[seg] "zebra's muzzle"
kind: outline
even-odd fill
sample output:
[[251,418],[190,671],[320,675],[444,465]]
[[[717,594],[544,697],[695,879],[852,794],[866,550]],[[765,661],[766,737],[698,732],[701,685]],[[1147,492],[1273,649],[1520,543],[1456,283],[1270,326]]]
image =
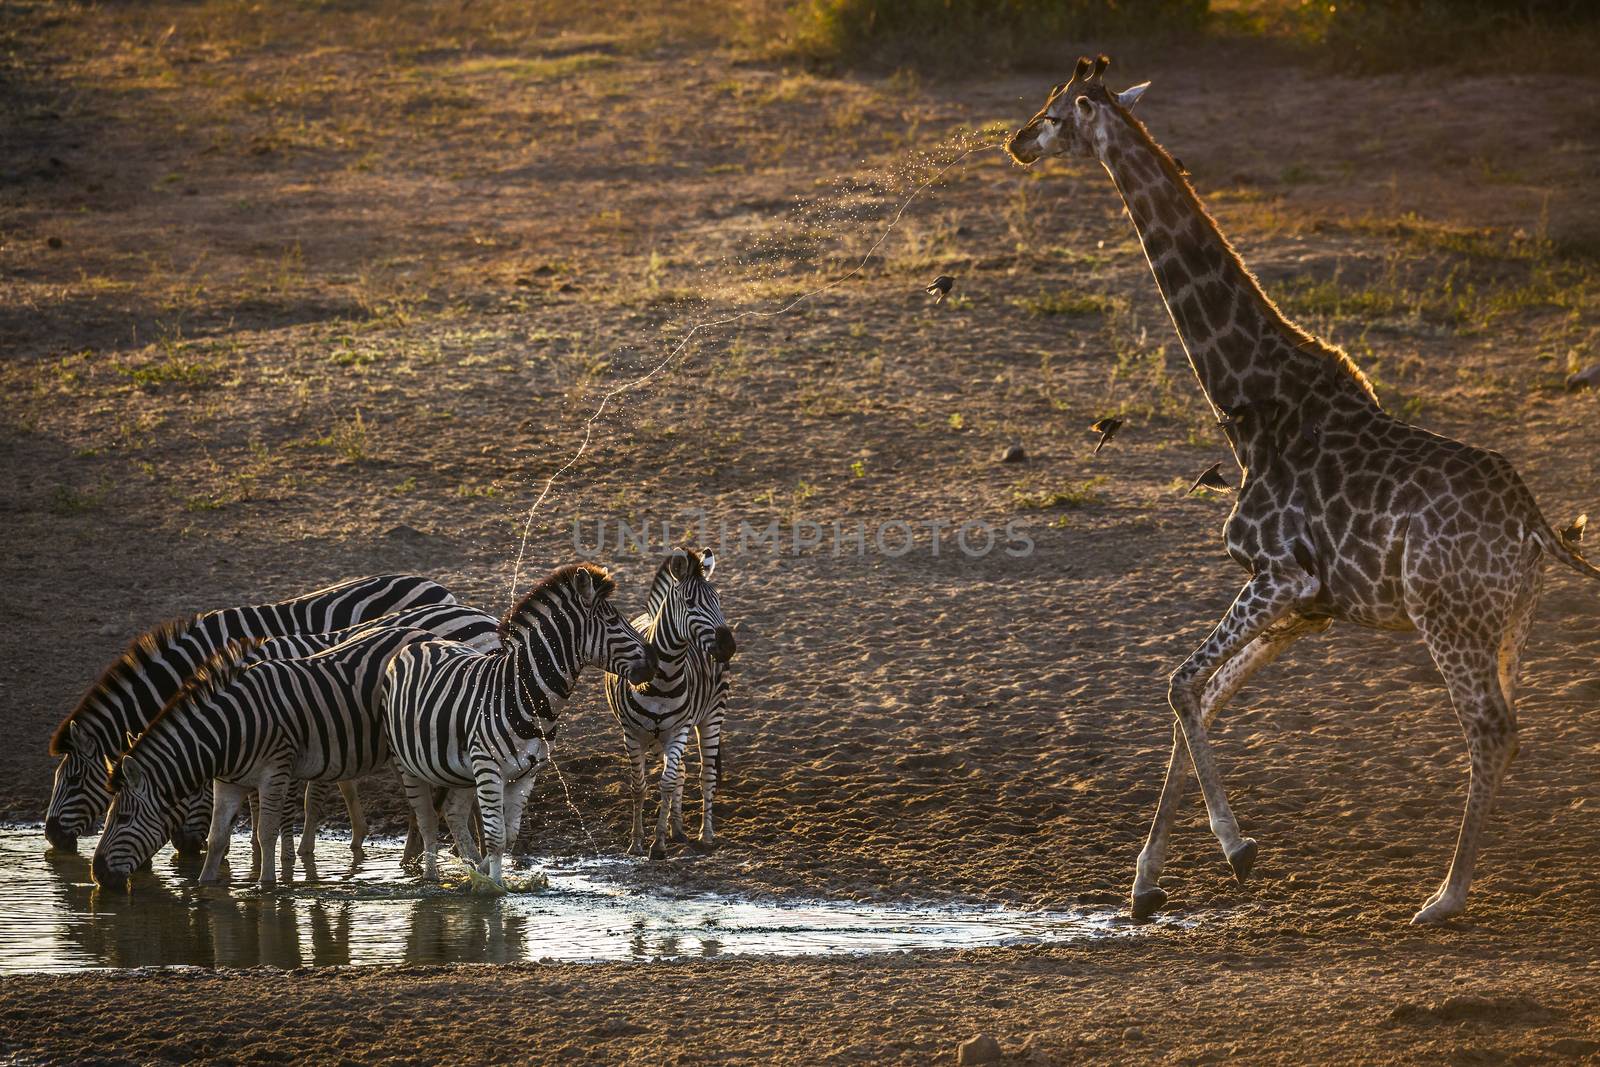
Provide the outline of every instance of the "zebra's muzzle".
[[658,660],[654,650],[647,646],[643,658],[630,666],[627,671],[627,680],[634,685],[641,685],[651,680],[657,674],[659,667]]
[[95,855],[92,864],[92,873],[95,884],[103,889],[112,889],[122,891],[126,891],[129,879],[126,873],[117,873],[112,870],[108,860],[102,855]]
[[67,832],[62,825],[59,818],[51,817],[46,820],[45,827],[45,836],[52,848],[66,852],[77,852],[78,835]]

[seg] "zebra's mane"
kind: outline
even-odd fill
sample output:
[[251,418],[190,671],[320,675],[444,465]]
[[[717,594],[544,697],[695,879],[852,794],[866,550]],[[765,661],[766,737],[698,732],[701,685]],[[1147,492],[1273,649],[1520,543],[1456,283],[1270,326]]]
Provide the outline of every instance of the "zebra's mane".
[[88,689],[73,710],[61,722],[50,738],[49,755],[60,757],[68,754],[68,729],[78,717],[87,713],[98,696],[113,696],[117,689],[112,682],[140,673],[160,654],[172,648],[180,636],[189,631],[200,618],[198,613],[166,622],[134,638],[122,654],[112,661]]
[[553,570],[528,591],[502,619],[499,626],[499,633],[503,642],[514,635],[514,624],[530,611],[535,601],[542,600],[551,592],[567,585],[581,572],[587,572],[594,581],[598,596],[602,599],[609,598],[615,588],[615,581],[604,568],[592,563],[585,562],[565,565]]
[[[242,661],[252,651],[266,642],[265,638],[249,638],[228,642],[224,647],[211,655],[197,668],[151,720],[125,755],[133,757],[162,721],[183,705],[204,700],[214,695],[236,677],[244,665]],[[113,791],[120,790],[123,761],[118,761],[111,772],[108,784]]]

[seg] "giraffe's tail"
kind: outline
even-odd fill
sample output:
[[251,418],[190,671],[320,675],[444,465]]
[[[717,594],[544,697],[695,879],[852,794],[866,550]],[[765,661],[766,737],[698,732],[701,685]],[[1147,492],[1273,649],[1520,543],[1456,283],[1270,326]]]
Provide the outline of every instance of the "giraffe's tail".
[[1586,560],[1568,540],[1552,528],[1540,523],[1533,531],[1535,538],[1547,555],[1566,564],[1580,573],[1593,578],[1600,579],[1600,568]]

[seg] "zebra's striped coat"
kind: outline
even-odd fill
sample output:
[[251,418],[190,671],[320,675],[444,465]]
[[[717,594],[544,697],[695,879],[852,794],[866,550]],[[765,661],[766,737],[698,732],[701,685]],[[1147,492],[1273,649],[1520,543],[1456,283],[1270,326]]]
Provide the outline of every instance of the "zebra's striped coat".
[[639,634],[618,615],[608,599],[614,583],[603,569],[582,563],[555,570],[525,596],[501,623],[502,651],[478,654],[458,644],[434,641],[409,646],[394,658],[383,686],[383,723],[423,840],[423,878],[436,879],[437,819],[432,800],[433,787],[451,788],[453,806],[467,787],[475,790],[483,826],[485,853],[479,869],[498,881],[503,852],[515,838],[535,770],[548,759],[558,716],[584,666],[592,665],[643,680],[654,673],[654,657]]
[[165,835],[164,821],[172,803],[213,780],[215,795],[202,882],[215,881],[228,848],[229,834],[248,790],[254,789],[260,797],[260,819],[256,832],[263,884],[277,880],[272,844],[276,839],[290,780],[344,782],[372,773],[388,763],[389,751],[379,719],[378,694],[390,659],[405,646],[436,639],[428,630],[381,627],[307,658],[259,661],[233,670],[200,670],[152,722],[114,771],[109,784],[115,794],[105,831],[94,854],[93,872],[100,884],[119,883],[158,849]]
[[169,623],[141,635],[102,674],[54,732],[49,753],[59,758],[46,824],[46,837],[56,849],[75,850],[78,836],[92,831],[105,814],[112,798],[105,787],[105,763],[125,752],[128,738],[140,734],[198,667],[233,642],[295,634],[315,634],[339,630],[411,607],[455,604],[455,596],[432,580],[415,575],[381,575],[347,581],[278,603],[221,609]]
[[633,823],[628,854],[644,854],[644,803],[648,757],[659,750],[663,759],[657,827],[649,854],[654,858],[665,858],[667,841],[688,841],[683,825],[683,761],[691,729],[695,734],[700,755],[702,818],[699,846],[709,849],[715,846],[713,805],[721,768],[720,738],[727,705],[726,665],[737,650],[733,635],[726,622],[717,592],[710,580],[717,561],[710,551],[676,550],[663,561],[654,578],[646,612],[633,620],[658,657],[658,676],[646,685],[633,687],[611,673],[604,679],[608,703],[621,728],[630,765]]

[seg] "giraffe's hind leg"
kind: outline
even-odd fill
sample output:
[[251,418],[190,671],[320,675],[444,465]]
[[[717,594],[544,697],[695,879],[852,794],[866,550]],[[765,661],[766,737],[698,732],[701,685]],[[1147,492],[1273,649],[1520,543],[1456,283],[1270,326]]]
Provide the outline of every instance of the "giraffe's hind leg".
[[1443,883],[1411,921],[1415,924],[1437,923],[1464,913],[1483,831],[1505,772],[1518,750],[1518,727],[1514,704],[1517,670],[1537,597],[1539,580],[1536,575],[1514,606],[1508,622],[1497,631],[1485,629],[1481,615],[1458,614],[1471,622],[1441,624],[1425,618],[1418,626],[1445,681],[1465,737],[1470,763],[1467,800],[1451,865]]
[[[1173,728],[1173,743],[1166,776],[1147,840],[1138,858],[1131,902],[1132,917],[1138,920],[1147,918],[1166,904],[1167,896],[1158,884],[1167,857],[1172,826],[1186,789],[1192,768],[1181,725],[1175,722]],[[1236,655],[1215,672],[1207,682],[1202,698],[1203,722],[1207,728],[1255,673],[1272,662],[1301,637],[1326,630],[1332,620],[1294,617],[1268,629],[1251,641]]]

